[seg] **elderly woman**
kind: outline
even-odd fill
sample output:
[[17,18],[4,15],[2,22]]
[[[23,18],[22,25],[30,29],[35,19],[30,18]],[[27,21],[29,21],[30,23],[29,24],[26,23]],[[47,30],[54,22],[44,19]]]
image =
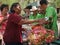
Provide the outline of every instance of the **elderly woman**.
[[19,3],[13,3],[10,10],[11,13],[8,19],[8,20],[5,32],[3,37],[4,39],[5,44],[8,45],[22,45],[22,24],[27,24],[35,22],[38,22],[40,20],[26,20],[22,19],[21,15],[19,15],[21,12],[21,8]]

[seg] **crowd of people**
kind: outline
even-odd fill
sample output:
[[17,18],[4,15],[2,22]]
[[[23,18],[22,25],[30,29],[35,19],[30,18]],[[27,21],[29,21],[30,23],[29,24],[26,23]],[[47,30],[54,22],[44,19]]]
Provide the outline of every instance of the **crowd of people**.
[[29,24],[33,23],[35,25],[36,24],[40,24],[44,26],[45,28],[49,29],[54,30],[56,39],[58,37],[58,33],[57,20],[57,13],[55,8],[50,6],[48,6],[48,1],[46,0],[42,0],[38,3],[41,5],[37,7],[35,6],[31,6],[33,5],[26,6],[26,9],[25,7],[23,11],[26,13],[23,15],[21,15],[21,10],[22,12],[21,7],[19,3],[13,3],[9,11],[9,5],[7,4],[2,4],[0,8],[0,32],[3,36],[3,38],[5,45],[23,45],[22,40],[22,31],[25,31],[22,27],[23,24]]

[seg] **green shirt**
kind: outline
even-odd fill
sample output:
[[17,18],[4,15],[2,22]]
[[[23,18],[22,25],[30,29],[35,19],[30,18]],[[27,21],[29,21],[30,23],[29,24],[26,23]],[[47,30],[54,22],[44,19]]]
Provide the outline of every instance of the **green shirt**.
[[49,17],[47,18],[52,17],[53,22],[49,25],[51,25],[51,30],[52,28],[55,32],[55,34],[56,38],[58,36],[58,32],[57,21],[57,13],[55,9],[56,8],[51,7],[47,7],[46,10],[46,12],[45,17]]
[[44,17],[44,15],[37,13],[38,14],[34,15],[33,14],[29,16],[29,19],[39,19]]
[[[29,19],[38,19],[43,18],[45,17],[41,14],[37,13],[36,15],[31,15],[30,14]],[[35,25],[39,23],[33,23]]]
[[53,22],[49,24],[44,25],[46,24],[43,25],[47,28],[50,29],[51,29],[55,31],[55,36],[57,37],[58,36],[58,32],[57,21],[57,13],[55,9],[56,8],[51,7],[47,7],[46,9],[46,13],[44,14],[31,15],[30,15],[29,19],[38,19],[47,17],[49,17],[47,18],[52,17]]

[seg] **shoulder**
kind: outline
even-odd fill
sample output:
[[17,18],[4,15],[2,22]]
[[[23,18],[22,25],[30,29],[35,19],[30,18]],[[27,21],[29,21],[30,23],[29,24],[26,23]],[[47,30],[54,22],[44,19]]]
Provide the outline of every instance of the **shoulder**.
[[37,16],[43,15],[39,13],[38,12]]
[[23,18],[19,15],[15,14],[10,14],[10,15],[8,19],[14,22],[18,22]]
[[17,17],[18,15],[14,13],[10,13],[10,17]]
[[55,10],[55,8],[50,6],[49,6],[45,9],[48,10],[52,10],[50,11]]

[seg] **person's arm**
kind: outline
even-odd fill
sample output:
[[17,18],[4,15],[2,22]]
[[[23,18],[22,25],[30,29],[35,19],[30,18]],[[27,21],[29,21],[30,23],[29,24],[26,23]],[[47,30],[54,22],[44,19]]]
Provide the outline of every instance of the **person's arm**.
[[[48,18],[46,22],[49,23],[52,21],[49,19],[53,19],[53,12],[54,8],[52,7],[47,7],[45,17]],[[52,11],[51,12],[51,10],[52,10]]]
[[26,19],[28,20],[21,19],[23,20],[19,20],[21,21],[17,24],[30,24],[35,22],[39,22],[39,20],[32,20]]
[[40,19],[36,20],[32,20],[26,19],[28,20],[22,19],[22,17],[21,16],[14,15],[10,16],[10,20],[14,23],[19,24],[17,25],[28,24],[35,22],[38,22],[39,20]]
[[0,25],[5,21],[8,19],[6,18],[4,18],[0,20]]
[[52,29],[57,30],[58,30],[57,23],[57,11],[54,9],[53,21],[53,24]]

